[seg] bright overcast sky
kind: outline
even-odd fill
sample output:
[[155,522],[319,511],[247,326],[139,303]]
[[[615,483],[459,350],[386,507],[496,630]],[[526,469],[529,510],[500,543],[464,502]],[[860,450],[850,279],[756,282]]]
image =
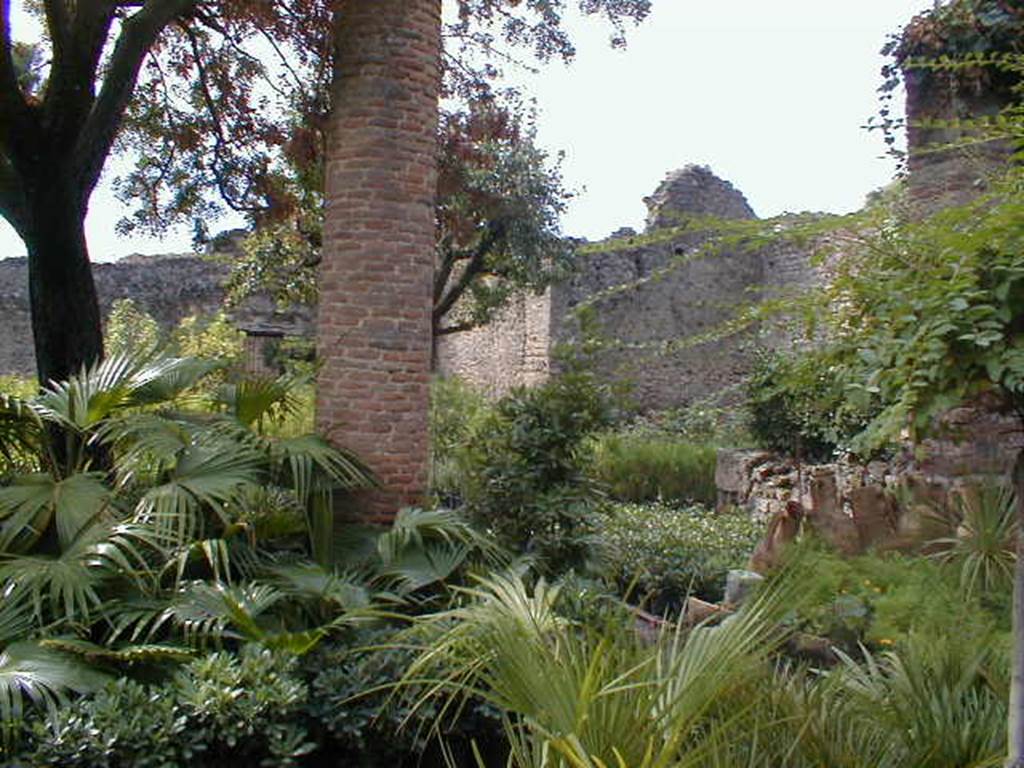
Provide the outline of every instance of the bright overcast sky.
[[[623,225],[641,229],[646,211],[640,199],[653,191],[666,172],[689,163],[705,164],[743,191],[759,216],[805,210],[847,212],[859,208],[868,192],[888,182],[894,167],[884,158],[881,137],[861,127],[878,109],[877,92],[883,60],[879,53],[887,35],[934,2],[926,0],[653,0],[654,11],[642,27],[631,31],[627,51],[609,50],[605,25],[573,20],[579,56],[571,66],[550,65],[538,76],[517,76],[538,101],[541,144],[553,151],[565,150],[564,173],[567,185],[580,191],[563,222],[565,233],[598,240]],[[86,227],[94,260],[108,260],[132,253],[164,253],[190,250],[190,232],[182,231],[160,240],[118,238],[113,231],[120,207],[105,185],[94,194]],[[24,246],[7,224],[0,219],[0,257],[24,254]]]

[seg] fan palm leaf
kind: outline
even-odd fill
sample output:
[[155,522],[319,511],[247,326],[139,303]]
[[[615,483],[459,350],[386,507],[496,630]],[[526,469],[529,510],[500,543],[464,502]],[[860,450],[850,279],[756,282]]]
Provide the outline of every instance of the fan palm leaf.
[[141,525],[96,523],[83,530],[72,544],[58,556],[28,555],[8,556],[0,560],[0,582],[18,587],[18,595],[30,600],[38,621],[43,622],[46,616],[74,624],[90,621],[95,611],[103,612],[104,604],[100,591],[101,585],[115,578],[122,578],[138,588],[151,578],[148,555],[160,551],[160,539],[149,529]]
[[85,693],[97,690],[108,680],[106,676],[84,663],[66,655],[27,641],[10,644],[0,651],[0,712],[6,736],[8,726],[22,720],[25,698],[34,704],[51,710],[64,701],[66,692]]
[[466,593],[474,602],[425,620],[442,631],[410,668],[406,681],[427,687],[426,697],[443,693],[480,696],[509,713],[515,727],[534,743],[529,755],[546,754],[550,765],[657,767],[675,766],[707,736],[715,704],[740,687],[783,637],[778,621],[794,601],[795,585],[782,579],[719,626],[666,629],[653,645],[644,641],[630,624],[604,633],[588,632],[559,617],[554,607],[557,590],[541,583],[531,593],[519,577],[509,576],[481,580],[481,586]]
[[192,445],[181,454],[176,465],[163,483],[148,490],[138,504],[137,518],[174,537],[180,545],[204,531],[206,513],[212,513],[225,528],[233,524],[226,510],[238,503],[245,489],[257,485],[263,477],[263,467],[259,456],[240,446],[228,451],[222,444],[220,450],[208,446]]
[[248,378],[238,382],[226,384],[219,388],[215,397],[215,403],[223,407],[229,415],[248,428],[261,425],[264,419],[269,418],[279,420],[300,416],[304,402],[297,392],[297,387],[304,382],[287,375],[276,378],[262,377]]
[[0,471],[20,469],[27,465],[32,466],[38,463],[38,454],[46,444],[43,421],[27,401],[5,394],[0,394]]
[[17,477],[12,485],[0,489],[0,520],[4,520],[0,532],[0,551],[7,553],[25,552],[33,547],[51,523],[55,522],[59,543],[62,549],[68,548],[83,529],[94,522],[110,507],[112,496],[99,473],[75,473],[63,479],[57,479],[47,473]]

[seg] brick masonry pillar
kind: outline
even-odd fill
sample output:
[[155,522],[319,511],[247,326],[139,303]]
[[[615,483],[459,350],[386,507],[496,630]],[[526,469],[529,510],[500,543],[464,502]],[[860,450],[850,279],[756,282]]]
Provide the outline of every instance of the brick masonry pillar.
[[387,520],[402,506],[421,502],[427,478],[432,289],[434,258],[437,127],[440,80],[441,0],[347,0],[340,4],[333,106],[327,150],[324,244],[319,279],[318,352],[323,362],[318,382],[317,425],[331,440],[356,452],[377,474],[383,487],[359,499],[360,514],[368,519]]

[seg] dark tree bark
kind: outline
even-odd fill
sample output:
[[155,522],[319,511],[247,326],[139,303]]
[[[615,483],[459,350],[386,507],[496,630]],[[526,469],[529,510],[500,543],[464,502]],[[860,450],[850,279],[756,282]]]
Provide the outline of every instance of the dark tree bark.
[[[45,0],[43,6],[52,49],[47,85],[38,95],[23,92],[13,60],[9,0],[0,0],[0,212],[23,238],[29,254],[29,282],[35,350],[40,384],[60,380],[103,357],[101,320],[84,231],[84,219],[90,197],[111,149],[133,92],[143,60],[167,25],[194,7],[197,0],[147,0],[125,4],[111,0]],[[134,9],[122,22],[115,41],[110,37],[118,11]],[[113,41],[113,48],[104,62],[103,51]]]
[[89,259],[83,221],[85,213],[77,202],[79,195],[69,182],[62,182],[57,178],[39,181],[39,187],[28,196],[28,223],[24,235],[29,257],[29,283],[32,325],[39,382],[59,381],[103,357],[103,343],[98,299]]

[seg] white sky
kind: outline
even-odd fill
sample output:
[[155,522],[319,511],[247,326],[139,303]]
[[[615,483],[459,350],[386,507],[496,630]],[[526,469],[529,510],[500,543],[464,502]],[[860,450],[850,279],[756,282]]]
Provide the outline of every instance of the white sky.
[[[757,214],[768,217],[785,211],[817,210],[841,213],[859,209],[867,193],[890,181],[893,163],[883,158],[882,138],[861,128],[878,107],[877,94],[883,60],[878,52],[887,36],[934,2],[927,0],[654,0],[654,11],[645,24],[630,32],[627,51],[609,50],[607,28],[594,22],[572,21],[579,55],[572,66],[549,65],[536,77],[522,72],[515,77],[538,101],[541,144],[553,152],[565,150],[564,174],[567,185],[580,191],[563,222],[565,233],[597,240],[624,225],[641,230],[646,211],[640,198],[651,193],[667,172],[691,162],[705,164],[743,191]],[[132,253],[164,253],[190,250],[191,233],[185,229],[162,240],[117,238],[113,228],[121,212],[106,183],[93,196],[86,228],[93,260],[110,260]],[[24,254],[24,246],[7,224],[0,219],[0,257]],[[226,219],[210,227],[214,231],[236,224]]]

